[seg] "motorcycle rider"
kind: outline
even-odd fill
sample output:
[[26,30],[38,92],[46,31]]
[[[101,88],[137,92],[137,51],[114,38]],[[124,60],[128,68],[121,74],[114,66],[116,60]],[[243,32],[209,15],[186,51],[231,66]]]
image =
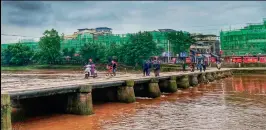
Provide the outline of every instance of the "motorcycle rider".
[[[85,72],[85,79],[88,79],[89,75],[91,75],[91,65],[89,64],[85,65],[84,68],[86,68],[84,72]],[[89,74],[88,75],[88,73],[89,73]]]
[[95,68],[95,64],[93,62],[91,58],[90,58],[88,63],[86,63],[88,64],[83,67],[87,68],[85,70],[85,76],[86,80],[90,75],[91,77],[93,73],[93,76],[96,72]]

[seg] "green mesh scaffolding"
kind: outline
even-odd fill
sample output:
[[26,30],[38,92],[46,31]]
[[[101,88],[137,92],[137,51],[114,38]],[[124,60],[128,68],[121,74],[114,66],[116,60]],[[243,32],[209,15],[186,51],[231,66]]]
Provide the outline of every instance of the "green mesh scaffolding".
[[[125,44],[129,42],[130,36],[132,34],[108,34],[95,36],[92,34],[86,33],[84,34],[79,34],[73,39],[66,39],[61,41],[61,48],[62,50],[66,48],[70,49],[73,48],[78,52],[86,43],[103,44],[107,46],[111,45],[112,44]],[[165,49],[163,50],[167,50],[167,33],[165,32],[151,31],[153,32],[150,32],[153,37],[153,41],[157,43],[157,45]],[[34,50],[38,50],[38,42],[19,42],[21,43],[30,47],[30,48]],[[10,43],[8,44],[1,44],[1,48],[3,49],[7,48],[7,47]],[[188,34],[188,32],[183,32],[186,34]]]
[[266,46],[266,19],[262,19],[264,20],[263,24],[250,24],[246,27],[244,29],[229,31],[221,31],[220,33],[221,47],[223,51],[223,55],[226,56],[231,56],[233,55],[238,56],[242,56],[248,54],[256,55],[261,53],[262,54],[266,52],[263,52],[263,50]]

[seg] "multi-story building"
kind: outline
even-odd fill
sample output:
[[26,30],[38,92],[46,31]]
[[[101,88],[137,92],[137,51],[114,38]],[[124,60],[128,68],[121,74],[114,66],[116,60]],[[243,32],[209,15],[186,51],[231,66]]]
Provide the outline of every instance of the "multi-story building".
[[239,56],[252,55],[256,55],[266,53],[262,50],[265,48],[266,48],[266,18],[264,18],[263,21],[263,23],[248,24],[247,26],[242,29],[229,31],[222,31],[220,32],[221,46],[223,52],[223,56]]
[[169,29],[158,29],[160,33],[161,32],[175,32],[177,30]]
[[107,27],[98,27],[95,29],[98,34],[112,34],[112,29]]
[[193,33],[195,34],[191,34],[191,35],[196,42],[192,45],[191,46],[190,48],[202,53],[210,53],[218,55],[220,51],[220,46],[219,42],[220,43],[216,35],[210,34],[205,35],[200,33]]

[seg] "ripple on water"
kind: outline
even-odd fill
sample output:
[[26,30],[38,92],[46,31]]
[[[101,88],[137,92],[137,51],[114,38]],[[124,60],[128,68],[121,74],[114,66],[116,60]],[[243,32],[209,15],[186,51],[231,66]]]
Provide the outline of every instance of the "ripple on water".
[[[208,93],[204,93],[201,97],[197,97],[189,96],[184,98],[184,100],[180,100],[181,98],[173,102],[165,101],[154,108],[148,108],[139,110],[133,115],[122,120],[109,125],[102,127],[107,130],[120,129],[186,129],[206,129],[225,130],[229,129],[240,130],[261,130],[266,129],[266,103],[265,101],[256,102],[259,100],[248,95],[239,95],[238,91],[234,91],[229,94],[224,93],[224,84],[230,84],[228,82],[233,82],[233,86],[225,86],[228,87],[234,87],[238,84],[230,79],[225,80],[221,81],[208,85],[213,89]],[[257,96],[262,94],[258,93],[251,96]],[[262,88],[261,93],[263,93],[266,88]],[[248,88],[253,86],[243,86],[241,87]],[[265,80],[262,84],[266,84]],[[242,82],[246,82],[244,79]],[[248,83],[243,85],[249,85]],[[252,78],[252,76],[248,79]]]

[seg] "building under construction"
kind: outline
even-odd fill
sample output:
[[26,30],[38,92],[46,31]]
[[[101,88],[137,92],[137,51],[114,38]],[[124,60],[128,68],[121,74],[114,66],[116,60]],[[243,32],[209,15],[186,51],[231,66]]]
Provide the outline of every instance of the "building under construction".
[[258,55],[265,54],[265,52],[263,51],[266,47],[266,18],[264,18],[263,21],[263,23],[255,24],[250,24],[242,29],[229,31],[220,31],[221,48],[223,52],[223,56],[237,56]]
[[[112,34],[111,30],[113,29],[105,27],[99,27],[101,28],[91,29],[86,28],[80,29],[78,29],[78,31],[73,33],[72,35],[68,35],[64,36],[64,40],[61,41],[61,48],[62,50],[66,48],[70,49],[74,47],[76,51],[79,52],[82,47],[83,46],[87,43],[103,44],[104,45],[108,46],[114,43],[115,44],[125,44],[130,41],[129,40],[130,36],[132,33],[122,34]],[[167,33],[170,32],[175,31],[177,30],[169,29],[158,29],[158,31],[149,31],[153,37],[153,41],[157,43],[157,47],[158,46],[162,47],[166,52],[168,48],[168,42]],[[19,41],[25,45],[29,46],[31,49],[36,50],[38,49],[38,42],[32,41]],[[2,49],[6,49],[9,44],[1,44]],[[188,31],[183,33],[188,34]]]

